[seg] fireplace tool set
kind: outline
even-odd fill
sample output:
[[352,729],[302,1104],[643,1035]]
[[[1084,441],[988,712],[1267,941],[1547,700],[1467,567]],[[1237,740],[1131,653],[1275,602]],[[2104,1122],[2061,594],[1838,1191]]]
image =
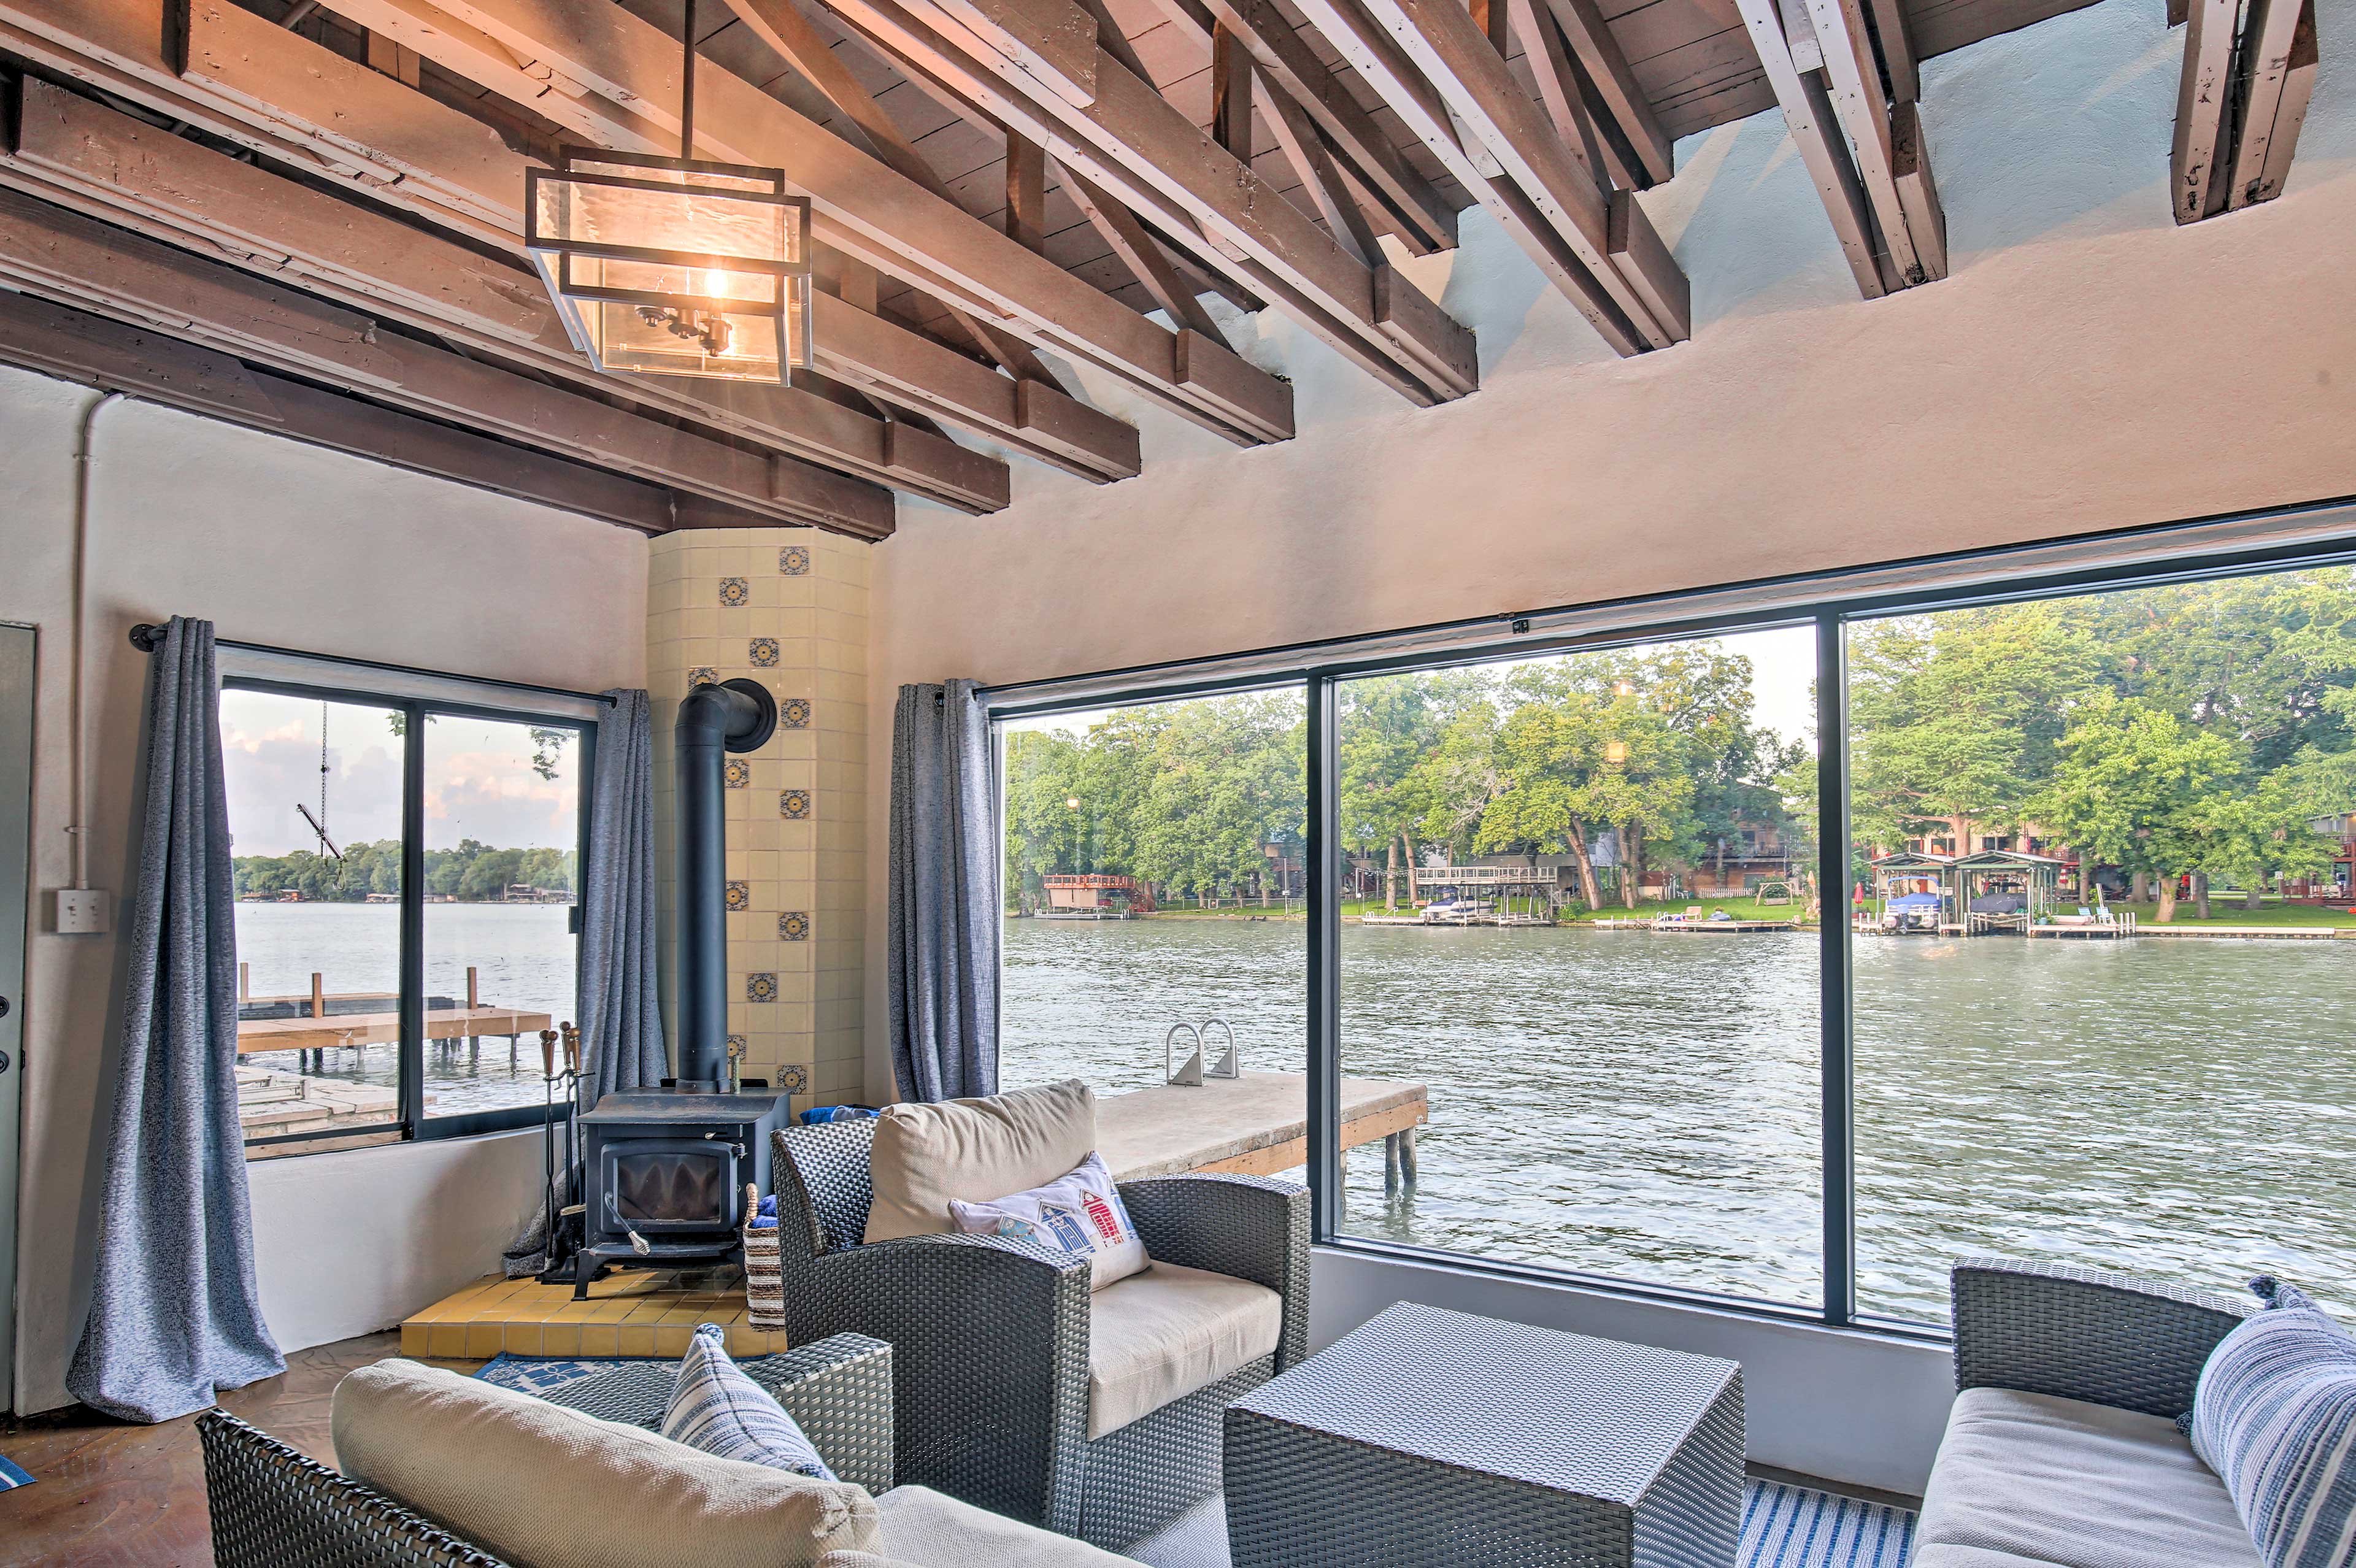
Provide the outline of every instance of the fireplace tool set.
[[[580,1243],[583,1206],[577,1200],[580,1189],[580,1168],[576,1143],[577,1090],[580,1063],[580,1033],[569,1020],[559,1029],[540,1030],[547,1106],[543,1123],[543,1226],[544,1264],[538,1277],[542,1283],[572,1283],[574,1257]],[[554,1110],[561,1084],[566,1114],[561,1120],[562,1165],[558,1165],[559,1121]],[[557,1064],[560,1037],[564,1065],[560,1072]]]

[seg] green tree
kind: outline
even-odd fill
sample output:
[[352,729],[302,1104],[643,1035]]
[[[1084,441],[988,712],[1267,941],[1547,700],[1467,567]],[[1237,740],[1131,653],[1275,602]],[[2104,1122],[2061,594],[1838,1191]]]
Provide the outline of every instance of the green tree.
[[2060,746],[2060,762],[2035,808],[2039,818],[2057,829],[2087,859],[2159,879],[2158,922],[2174,920],[2179,876],[2201,870],[2223,851],[2220,847],[2229,839],[2239,770],[2233,746],[2222,737],[2196,729],[2170,711],[2100,688],[2079,704]]

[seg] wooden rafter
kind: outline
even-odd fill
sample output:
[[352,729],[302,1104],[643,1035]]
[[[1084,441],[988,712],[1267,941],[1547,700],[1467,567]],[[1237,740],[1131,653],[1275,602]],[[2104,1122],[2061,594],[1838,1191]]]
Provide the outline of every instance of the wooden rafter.
[[1423,404],[1462,394],[1469,387],[1433,384],[1427,375],[1428,360],[1472,363],[1468,333],[1442,315],[1428,318],[1430,328],[1463,342],[1402,349],[1373,317],[1373,272],[1341,249],[1308,215],[1278,197],[1257,174],[1214,142],[1148,82],[1107,54],[1098,63],[1096,101],[1079,107],[1036,90],[1021,70],[927,0],[835,0],[835,9],[900,57],[948,82],[1006,124],[1042,140],[1061,165],[1085,176],[1194,254],[1205,266],[1235,277],[1403,396]]
[[[665,487],[369,403],[249,367],[233,356],[32,296],[0,292],[0,361],[187,411],[654,534],[685,525],[679,494]],[[692,526],[775,526],[775,517],[704,502],[692,513]]]
[[2245,16],[2222,0],[2189,0],[2182,20],[2187,27],[2171,155],[2171,199],[2176,220],[2182,224],[2271,199],[2281,193],[2303,124],[2319,65],[2312,0],[2251,0]]
[[[522,158],[486,126],[301,37],[287,34],[233,5],[189,5],[184,40],[166,31],[166,0],[0,0],[0,27],[37,18],[44,30],[18,29],[17,43],[47,64],[158,112],[255,149],[272,167],[289,168],[520,258]],[[1007,482],[988,473],[995,461],[939,439],[899,441],[892,464],[883,462],[888,432],[882,421],[839,409],[807,388],[734,389],[723,398],[705,395],[709,386],[669,378],[594,378],[607,391],[806,459],[827,464],[968,510],[1002,507]],[[167,64],[166,42],[185,59],[185,74]],[[250,249],[267,255],[273,242],[254,235]],[[913,333],[908,341],[948,354]]]
[[892,531],[894,513],[889,491],[790,458],[748,452],[428,344],[380,331],[373,319],[13,192],[0,192],[0,273],[20,289],[134,325],[184,328],[187,336],[247,359],[358,390],[390,405],[492,432],[548,452],[701,495],[772,517],[876,538]]
[[[1173,335],[1024,248],[947,199],[729,71],[706,65],[698,102],[698,147],[729,160],[789,170],[791,182],[813,198],[816,237],[1032,343],[1100,366],[1173,411],[1240,442],[1271,439],[1290,430],[1290,389],[1228,351],[1197,352],[1182,376]],[[337,10],[391,32],[463,76],[471,69],[511,80],[519,56],[611,108],[597,111],[622,144],[665,147],[676,142],[679,66],[676,44],[608,0],[466,0],[446,14],[420,0],[337,0]],[[496,50],[487,50],[445,25],[453,19]]]
[[1825,72],[1834,107],[1852,147],[1861,187],[1872,209],[1899,284],[1905,287],[1943,275],[1931,270],[1931,261],[1944,261],[1944,256],[1926,257],[1908,224],[1905,206],[1898,192],[1890,124],[1890,107],[1860,0],[1807,0],[1811,22],[1825,59]]
[[2225,181],[2217,175],[2219,164],[2230,164],[2230,154],[2220,145],[2226,134],[2238,0],[2190,0],[2171,154],[2172,203],[2177,223],[2190,223],[2225,208]]
[[[1668,252],[1641,237],[1621,251],[1612,249],[1610,207],[1604,193],[1515,79],[1482,26],[1455,0],[1306,0],[1304,9],[1451,171],[1503,220],[1508,231],[1617,351],[1627,354],[1676,343],[1689,334],[1687,283],[1672,263],[1665,273],[1651,273]],[[1638,230],[1648,226],[1640,208],[1629,219]]]
[[1594,0],[1547,0],[1584,75],[1592,83],[1607,123],[1630,148],[1643,177],[1622,182],[1639,189],[1669,179],[1675,173],[1671,141],[1655,116],[1648,98]]
[[1065,187],[1096,230],[1174,324],[1215,338],[1218,329],[1194,293],[1181,281],[1160,246],[1128,208],[1082,177],[1064,170]]
[[[1845,258],[1865,299],[1879,298],[1889,292],[1891,280],[1884,275],[1878,227],[1823,81],[1821,51],[1807,19],[1806,0],[1737,0],[1754,48],[1782,111],[1788,132],[1818,191]],[[1804,69],[1798,48],[1804,36],[1807,58],[1816,62],[1813,69]]]
[[1359,261],[1371,266],[1384,260],[1371,228],[1341,180],[1332,155],[1308,113],[1280,90],[1272,89],[1265,94],[1270,125],[1278,142],[1328,230]]
[[1339,161],[1390,214],[1403,240],[1418,254],[1453,247],[1457,241],[1454,208],[1416,171],[1335,74],[1327,69],[1269,0],[1162,0],[1174,23],[1208,44],[1214,26],[1231,33],[1251,54],[1271,99],[1280,95],[1305,112],[1330,141]]

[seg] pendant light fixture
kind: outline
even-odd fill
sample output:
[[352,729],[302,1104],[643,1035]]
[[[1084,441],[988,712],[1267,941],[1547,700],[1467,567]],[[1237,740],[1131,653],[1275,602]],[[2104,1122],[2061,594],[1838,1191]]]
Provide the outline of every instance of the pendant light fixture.
[[677,158],[577,146],[562,147],[556,168],[527,170],[527,246],[575,345],[602,370],[789,383],[793,368],[811,367],[810,206],[808,198],[786,195],[782,171],[694,158],[695,0],[685,0],[680,151]]

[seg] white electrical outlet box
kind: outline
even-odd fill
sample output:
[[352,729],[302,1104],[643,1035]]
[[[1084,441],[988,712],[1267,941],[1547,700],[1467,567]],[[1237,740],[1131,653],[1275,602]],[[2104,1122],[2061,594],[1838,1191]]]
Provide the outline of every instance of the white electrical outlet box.
[[55,931],[60,934],[95,934],[107,933],[110,928],[109,893],[101,890],[61,889],[55,891]]

